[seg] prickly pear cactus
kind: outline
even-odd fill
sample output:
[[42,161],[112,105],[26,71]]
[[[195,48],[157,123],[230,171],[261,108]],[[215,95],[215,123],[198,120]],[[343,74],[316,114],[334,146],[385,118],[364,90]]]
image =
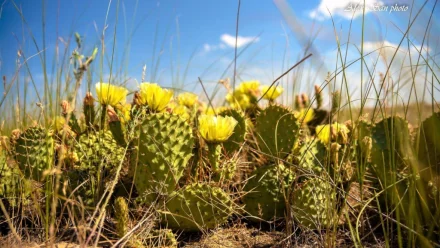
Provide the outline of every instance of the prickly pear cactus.
[[292,210],[295,220],[304,227],[311,229],[322,229],[333,224],[336,216],[336,194],[333,188],[326,180],[317,177],[315,178],[310,178],[301,185],[296,188],[293,194],[292,205]]
[[368,169],[371,169],[371,173],[367,172],[368,174],[372,174],[371,181],[373,186],[378,192],[382,192],[378,197],[380,206],[383,211],[389,211],[396,206],[404,206],[395,210],[404,212],[400,214],[410,214],[411,208],[410,195],[406,193],[408,189],[416,188],[419,173],[416,163],[413,149],[411,145],[411,139],[408,127],[408,123],[403,119],[397,116],[393,116],[382,120],[375,125],[372,130],[372,140],[371,165],[368,165]]
[[120,163],[124,160],[125,149],[117,145],[110,131],[91,131],[82,135],[74,145],[72,156],[70,156],[74,166],[73,169],[66,171],[63,177],[63,181],[69,182],[70,189],[77,192],[76,196],[81,197],[81,201],[88,206],[93,206],[101,196],[104,185],[112,179],[113,175],[112,171],[116,169]]
[[296,140],[299,136],[299,124],[291,111],[283,107],[275,105],[272,105],[260,112],[256,119],[255,134],[258,141],[258,144],[262,152],[270,156],[274,156],[280,158],[286,158],[292,150]]
[[223,146],[226,151],[226,152],[230,153],[235,151],[239,149],[243,143],[245,139],[246,131],[246,120],[244,114],[238,110],[230,108],[225,110],[224,110],[219,113],[220,116],[230,116],[232,117],[238,122],[234,129],[233,133],[227,141],[223,143]]
[[116,231],[119,238],[121,238],[125,236],[129,228],[129,211],[127,201],[122,197],[117,197],[114,204],[115,211],[116,227]]
[[371,135],[371,134],[373,126],[369,121],[362,119],[358,121],[356,127],[357,130],[356,135],[358,140],[362,140],[366,137],[372,136]]
[[173,248],[178,247],[178,243],[174,234],[171,229],[155,229],[145,237],[145,241],[143,242],[146,246],[147,247],[158,247]]
[[20,170],[24,173],[26,177],[40,182],[43,178],[43,172],[52,167],[54,152],[54,143],[53,139],[48,131],[41,127],[31,127],[21,133],[15,144],[15,158],[19,166]]
[[323,163],[326,156],[326,148],[319,140],[315,139],[316,140],[311,139],[303,142],[297,151],[293,155],[293,163],[297,165],[299,169],[300,167],[299,173],[304,174],[311,174],[309,173],[320,175],[324,170]]
[[90,129],[91,129],[94,123],[95,116],[94,101],[94,100],[90,92],[87,92],[83,103],[83,111],[85,118],[85,124],[89,130]]
[[7,158],[5,152],[0,149],[0,198],[6,198],[10,196],[14,193],[14,189],[17,185],[18,175],[17,171],[10,167],[7,163]]
[[332,93],[332,97],[331,101],[332,101],[331,113],[336,114],[334,113],[338,112],[341,104],[341,93],[340,91],[336,91]]
[[[8,203],[11,207],[17,206],[20,202],[23,204],[27,203],[26,198],[29,196],[33,189],[32,189],[30,181],[26,179],[21,177],[21,174],[15,163],[9,163],[12,161],[8,161],[7,153],[0,148],[0,197]],[[2,215],[2,211],[0,209],[0,215]]]
[[430,202],[430,206],[435,214],[436,211],[439,211],[440,201],[440,176],[435,176],[427,183],[427,187],[428,195],[430,199],[429,204]]
[[282,217],[284,217],[286,205],[285,204],[285,199],[288,199],[287,192],[295,178],[294,173],[288,168],[281,164],[277,165],[273,165],[263,166],[254,171],[243,190],[247,193],[243,198],[243,202],[245,205],[245,209],[249,215],[260,218],[259,219],[253,218],[249,220],[258,221],[261,219],[268,221]]
[[[8,195],[7,189],[8,189],[10,177],[10,169],[9,167],[5,167],[7,166],[6,161],[6,157],[3,153],[2,147],[0,145],[0,199],[4,198],[5,195]],[[3,211],[0,210],[0,220],[3,215]]]
[[134,182],[137,190],[144,201],[149,202],[153,200],[159,195],[166,195],[171,193],[175,188],[179,180],[182,176],[185,168],[192,155],[192,150],[194,142],[192,129],[186,121],[176,115],[165,113],[158,113],[156,114],[149,114],[139,127],[139,138],[134,142],[137,149],[132,155],[132,161],[131,166],[134,173]]
[[364,166],[370,159],[372,147],[372,141],[371,134],[373,126],[371,123],[366,120],[362,119],[360,119],[356,124],[355,129],[356,147],[356,151],[358,155],[357,157],[357,161],[360,167],[362,168],[366,167]]
[[307,125],[309,129],[311,134],[315,134],[316,132],[316,127],[324,123],[328,123],[330,114],[329,112],[323,109],[314,109],[314,116],[312,120],[307,123]]
[[293,163],[298,167],[298,181],[302,181],[313,175],[321,176],[322,175],[329,175],[335,183],[342,183],[348,187],[351,181],[354,179],[355,169],[352,165],[352,161],[355,161],[356,157],[356,150],[349,145],[345,144],[341,145],[335,142],[332,143],[326,146],[320,141],[316,139],[308,139],[295,152],[293,158]]
[[97,186],[91,182],[95,180],[90,180],[90,177],[87,172],[78,170],[70,170],[65,172],[64,172],[61,178],[61,185],[68,185],[67,189],[64,195],[65,197],[71,196],[74,191],[74,197],[81,205],[88,206],[93,206],[94,202],[94,192],[92,188]]
[[210,229],[225,223],[233,211],[233,203],[230,197],[221,188],[204,184],[195,183],[187,186],[180,191],[173,192],[166,203],[166,211],[162,213],[165,221],[166,221],[169,228],[190,231],[198,231],[204,229]]
[[421,123],[420,128],[418,140],[419,141],[418,148],[418,156],[419,160],[423,163],[423,166],[427,168],[425,171],[428,178],[432,175],[440,175],[440,112],[434,114],[425,120]]
[[372,131],[372,147],[371,158],[373,167],[372,168],[373,172],[381,181],[382,185],[386,186],[388,184],[393,183],[390,177],[394,177],[396,172],[402,172],[410,167],[411,160],[413,155],[413,150],[411,146],[409,130],[408,129],[408,123],[400,117],[395,116],[384,119],[376,124]]
[[224,162],[221,166],[219,172],[213,174],[213,175],[212,179],[216,182],[223,182],[232,180],[234,178],[237,168],[237,163],[236,159],[231,159],[229,160]]
[[111,131],[101,131],[99,132],[91,132],[87,134],[82,135],[77,142],[74,147],[74,152],[76,155],[77,159],[75,167],[81,171],[96,172],[100,166],[106,169],[111,169],[116,167],[123,161],[124,157],[124,148],[120,147],[115,140],[112,135]]

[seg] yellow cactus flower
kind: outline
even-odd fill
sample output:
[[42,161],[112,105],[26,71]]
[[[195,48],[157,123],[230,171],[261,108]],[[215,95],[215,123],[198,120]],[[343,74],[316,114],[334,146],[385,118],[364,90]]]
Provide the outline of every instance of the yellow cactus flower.
[[193,108],[195,104],[196,104],[198,100],[198,96],[194,94],[189,92],[186,92],[179,95],[178,95],[177,99],[179,104],[189,108]]
[[309,108],[311,109],[302,109],[294,114],[298,121],[299,121],[304,125],[311,121],[314,117],[314,113],[313,109]]
[[65,127],[66,123],[66,119],[64,117],[60,116],[56,116],[54,120],[53,119],[54,128],[56,131],[60,131],[61,130]]
[[241,93],[248,94],[257,94],[259,93],[259,89],[260,85],[259,81],[254,81],[256,80],[252,81],[242,82],[237,89],[237,91],[240,91]]
[[0,136],[0,152],[5,151],[10,151],[10,142],[8,137],[6,136]]
[[199,131],[202,137],[209,143],[220,143],[226,141],[232,134],[236,125],[237,125],[237,121],[233,117],[227,116],[224,117],[220,116],[202,115],[198,117],[199,125]]
[[217,114],[223,111],[228,109],[229,108],[225,106],[222,106],[218,107],[215,109]]
[[207,115],[214,115],[218,114],[224,110],[228,109],[228,107],[222,106],[218,107],[216,107],[215,110],[211,107],[206,108],[205,113]]
[[349,130],[345,125],[336,122],[332,124],[320,125],[316,127],[316,134],[319,140],[323,143],[327,145],[331,142],[336,142],[344,144],[348,142],[347,141]]
[[206,108],[204,112],[205,112],[206,116],[207,115],[215,116],[217,112],[210,106]]
[[270,100],[272,101],[279,97],[283,92],[285,90],[280,86],[276,86],[274,85],[271,87],[267,85],[263,85],[262,87],[261,85],[261,89],[263,96],[264,99]]
[[239,109],[244,109],[242,110],[249,108],[251,105],[251,100],[249,96],[245,94],[240,92],[241,91],[235,91],[237,92],[227,94],[226,97],[227,102],[231,105],[232,108]]
[[109,105],[114,107],[119,104],[125,104],[128,91],[126,88],[113,85],[112,85],[108,83],[97,83],[95,86],[97,94],[98,100],[102,105]]
[[154,83],[141,83],[140,86],[140,104],[145,105],[146,103],[151,110],[155,111],[160,112],[165,110],[173,95],[173,91],[171,90],[164,89],[158,85]]
[[119,112],[121,117],[121,121],[124,123],[130,120],[130,118],[131,104],[123,104],[125,105],[120,104],[116,106],[116,108]]
[[167,109],[171,109],[172,110],[178,106],[178,105],[173,98],[171,101],[170,99],[170,101],[167,105]]
[[71,128],[67,123],[67,121],[64,117],[60,116],[56,116],[53,120],[53,128],[55,132],[62,136],[65,135],[67,136],[65,137],[74,137],[75,135]]
[[188,112],[188,109],[184,106],[182,105],[178,105],[176,106],[172,109],[172,113],[180,116],[184,119],[185,119],[185,120],[190,118],[190,116]]

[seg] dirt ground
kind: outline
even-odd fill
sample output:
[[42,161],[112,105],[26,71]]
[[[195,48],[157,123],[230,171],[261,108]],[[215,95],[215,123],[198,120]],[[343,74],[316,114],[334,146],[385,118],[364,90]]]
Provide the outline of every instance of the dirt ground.
[[[326,245],[323,242],[321,234],[311,233],[294,234],[293,238],[287,238],[285,233],[277,231],[262,231],[253,227],[237,226],[223,229],[212,230],[204,234],[182,234],[178,237],[179,243],[179,247],[190,248],[273,248],[296,247],[303,248],[322,247]],[[19,248],[23,247],[30,248],[38,248],[49,247],[45,244],[38,244],[34,242],[21,242],[17,241],[10,235],[6,237],[0,237],[0,248]],[[354,244],[349,241],[348,237],[349,233],[339,232],[335,238],[336,247],[353,247]],[[59,242],[53,245],[56,248],[81,248],[76,244],[65,242]],[[384,247],[383,243],[379,242],[374,244],[369,244],[365,243],[363,247]]]

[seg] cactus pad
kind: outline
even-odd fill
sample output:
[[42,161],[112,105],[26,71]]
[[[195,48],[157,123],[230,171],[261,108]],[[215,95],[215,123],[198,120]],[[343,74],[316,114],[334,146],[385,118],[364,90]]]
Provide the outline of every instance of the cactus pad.
[[440,112],[433,114],[433,115],[422,122],[420,128],[420,132],[418,150],[418,157],[421,162],[427,167],[431,167],[431,170],[427,170],[427,173],[440,175],[440,116]]
[[295,219],[298,223],[307,228],[314,229],[324,228],[329,225],[333,224],[335,219],[336,205],[336,194],[332,186],[325,180],[318,178],[311,178],[306,181],[293,192],[292,210]]
[[[2,151],[0,146],[0,198],[6,201],[12,207],[16,206],[20,203],[25,203],[28,201],[22,201],[27,198],[34,189],[32,187],[30,182],[31,181],[21,177],[21,174],[15,163],[10,163],[6,154],[5,151]],[[0,215],[2,215],[2,211],[0,208]]]
[[[413,180],[418,173],[415,166],[414,156],[408,124],[404,119],[396,116],[384,119],[376,124],[372,130],[371,168],[370,168],[373,175],[371,178],[372,184],[379,191],[384,190],[379,196],[379,203],[384,210],[397,205],[409,206],[409,196],[406,192],[409,186],[414,185],[415,181]],[[409,209],[398,209],[406,211]],[[407,175],[415,175],[410,177]]]
[[308,140],[303,143],[299,149],[294,155],[294,163],[298,165],[301,174],[318,174],[322,173],[324,169],[323,166],[324,160],[327,156],[326,147],[318,140]]
[[118,146],[110,131],[104,131],[99,132],[91,132],[85,135],[80,136],[78,141],[74,147],[74,151],[78,159],[76,164],[76,168],[83,171],[96,172],[100,165],[107,169],[112,169],[119,165],[124,158],[124,148]]
[[171,193],[175,188],[178,181],[182,176],[185,168],[192,155],[192,150],[194,142],[193,138],[192,129],[187,122],[177,115],[166,113],[149,114],[139,128],[139,133],[137,143],[137,151],[134,152],[132,159],[132,171],[135,171],[134,178],[135,185],[140,195],[147,201],[154,200],[158,195]]
[[169,196],[169,199],[166,205],[167,212],[164,213],[164,217],[169,227],[175,229],[191,231],[197,231],[203,229],[209,229],[225,223],[230,215],[232,214],[232,201],[228,195],[220,188],[204,184],[195,183],[187,186],[180,191],[174,192]]
[[122,238],[127,232],[129,228],[129,210],[127,202],[124,197],[117,197],[114,204],[115,211],[116,227],[116,231],[119,238]]
[[257,138],[259,146],[262,152],[268,155],[283,158],[287,157],[292,150],[296,140],[299,136],[299,125],[293,113],[287,109],[283,107],[275,105],[271,105],[262,111],[257,117],[256,121],[255,134]]
[[30,127],[20,135],[15,144],[15,157],[18,163],[20,169],[24,173],[26,177],[34,180],[39,181],[43,178],[43,172],[48,169],[52,167],[53,158],[54,154],[54,143],[53,139],[47,130],[46,130],[41,127]]
[[[277,165],[272,165],[260,167],[252,173],[251,177],[243,189],[247,194],[242,198],[245,205],[245,210],[251,215],[267,221],[281,217],[284,217],[285,207],[286,209],[285,201],[285,197],[287,197],[287,190],[295,179],[294,173],[290,169],[286,168],[281,164]],[[257,220],[252,218],[251,220]]]
[[102,194],[102,184],[111,180],[113,175],[112,170],[115,170],[120,163],[123,162],[125,150],[122,147],[118,146],[110,131],[103,131],[95,132],[91,131],[88,133],[80,136],[79,140],[75,143],[73,149],[74,153],[74,168],[66,172],[63,180],[69,181],[71,191],[72,190],[76,189],[80,196],[82,201],[88,206],[93,206]]
[[171,248],[178,247],[178,243],[174,234],[171,229],[153,229],[144,239],[143,244],[147,247],[158,247]]
[[412,157],[413,153],[410,140],[410,134],[408,128],[408,124],[404,119],[395,116],[384,119],[376,124],[372,131],[372,150],[371,157],[373,165],[373,170],[377,177],[384,183],[386,179],[389,179],[389,176],[395,172],[401,172],[409,166],[409,161]]
[[7,158],[5,153],[0,149],[0,198],[7,198],[13,196],[15,192],[15,190],[18,185],[19,176],[19,172],[15,169],[10,167],[7,163]]

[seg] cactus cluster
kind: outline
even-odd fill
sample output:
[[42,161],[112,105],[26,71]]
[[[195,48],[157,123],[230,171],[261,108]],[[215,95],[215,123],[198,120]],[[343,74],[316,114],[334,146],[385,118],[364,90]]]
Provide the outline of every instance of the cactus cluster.
[[[147,247],[152,244],[174,246],[178,244],[172,231],[199,231],[225,225],[231,217],[245,215],[246,221],[278,223],[286,218],[303,229],[319,229],[334,228],[339,222],[352,183],[358,179],[357,185],[371,184],[380,200],[378,207],[385,211],[398,206],[400,202],[411,204],[406,190],[412,185],[417,188],[420,201],[414,209],[427,210],[431,216],[438,216],[440,160],[440,117],[438,113],[423,121],[413,138],[405,119],[394,116],[371,122],[365,119],[340,122],[341,96],[339,92],[333,92],[330,111],[324,111],[322,89],[316,85],[314,99],[304,94],[297,96],[294,110],[274,102],[284,91],[277,85],[261,87],[257,81],[243,83],[229,92],[226,99],[230,107],[215,108],[200,103],[196,95],[184,93],[174,99],[174,92],[153,83],[141,83],[139,91],[134,93],[133,105],[126,104],[127,88],[106,83],[97,84],[96,91],[100,109],[96,108],[92,92],[87,94],[83,102],[83,117],[68,108],[68,104],[63,101],[61,117],[46,125],[34,125],[21,131],[14,131],[9,139],[0,140],[9,146],[0,150],[0,197],[10,200],[17,196],[20,182],[29,180],[45,187],[46,210],[48,214],[54,195],[50,190],[54,182],[61,181],[60,202],[74,205],[78,212],[88,217],[95,216],[87,210],[98,208],[110,216],[113,237],[121,239],[130,238],[126,245],[136,247]],[[155,212],[154,230],[147,234],[130,230],[133,226],[134,208]],[[113,204],[113,211],[107,211],[102,202]],[[115,187],[126,188],[126,192],[115,194]],[[409,214],[409,207],[402,213]],[[260,103],[261,98],[269,101]]]

